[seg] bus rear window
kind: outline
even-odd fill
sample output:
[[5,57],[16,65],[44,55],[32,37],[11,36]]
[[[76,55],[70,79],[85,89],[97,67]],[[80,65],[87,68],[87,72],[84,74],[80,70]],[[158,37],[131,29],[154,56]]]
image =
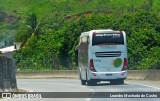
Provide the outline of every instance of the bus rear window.
[[112,45],[119,44],[124,45],[124,41],[123,34],[117,33],[95,33],[97,34],[93,34],[92,43],[92,45]]

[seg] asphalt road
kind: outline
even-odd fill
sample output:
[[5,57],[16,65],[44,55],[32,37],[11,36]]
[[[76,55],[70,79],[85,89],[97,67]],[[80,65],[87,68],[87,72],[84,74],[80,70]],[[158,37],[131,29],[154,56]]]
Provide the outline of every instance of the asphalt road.
[[[83,86],[81,85],[79,80],[73,79],[18,79],[17,82],[18,88],[27,90],[31,92],[69,92],[73,93],[74,96],[74,93],[77,97],[78,93],[75,92],[160,92],[160,87],[153,85],[149,83],[142,83],[134,81],[125,81],[125,84],[121,85],[112,85],[108,82],[102,82],[96,86]],[[160,101],[160,98],[104,98],[93,98],[87,97],[89,98],[43,98],[39,99],[41,98],[34,99],[36,98],[29,99],[25,98],[21,99],[22,98],[3,99],[6,101]],[[58,93],[60,94],[64,95],[62,94],[71,94],[69,93]],[[80,94],[82,94],[84,93],[80,93]],[[49,93],[45,93],[47,94]]]

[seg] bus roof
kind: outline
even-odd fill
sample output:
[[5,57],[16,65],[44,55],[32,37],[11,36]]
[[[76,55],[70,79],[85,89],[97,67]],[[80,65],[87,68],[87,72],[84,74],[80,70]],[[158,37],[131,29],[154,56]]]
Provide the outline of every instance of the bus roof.
[[94,32],[105,31],[114,31],[110,29],[99,29],[97,30],[92,30],[89,32],[93,32],[96,31]]
[[109,29],[100,29],[96,30],[91,30],[86,32],[82,32],[80,36],[81,37],[89,36],[89,33],[96,32],[100,32],[98,33],[103,32],[118,32],[120,31],[116,31]]
[[82,37],[89,36],[89,32],[85,32],[81,33],[80,37]]

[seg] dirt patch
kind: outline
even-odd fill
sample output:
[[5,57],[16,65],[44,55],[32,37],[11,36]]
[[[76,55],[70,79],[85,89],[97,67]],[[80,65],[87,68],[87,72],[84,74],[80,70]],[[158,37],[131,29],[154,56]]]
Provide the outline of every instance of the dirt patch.
[[20,20],[20,17],[14,16],[16,15],[11,15],[5,12],[0,12],[0,22],[6,23],[6,24],[18,22],[16,21]]

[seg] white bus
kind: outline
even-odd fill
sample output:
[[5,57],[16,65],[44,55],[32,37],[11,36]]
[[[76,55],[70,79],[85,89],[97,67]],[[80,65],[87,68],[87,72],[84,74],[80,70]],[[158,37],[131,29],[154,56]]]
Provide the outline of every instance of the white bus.
[[80,38],[79,44],[77,46],[75,50],[77,50],[78,56],[78,64],[80,77],[81,83],[82,85],[86,85],[86,82],[88,86],[96,85],[98,83],[96,82],[105,81],[110,81],[111,84],[123,84],[125,79],[127,78],[128,71],[127,70],[127,48],[126,35],[124,31],[115,31],[108,29],[104,30],[93,30],[86,32],[81,33]]

